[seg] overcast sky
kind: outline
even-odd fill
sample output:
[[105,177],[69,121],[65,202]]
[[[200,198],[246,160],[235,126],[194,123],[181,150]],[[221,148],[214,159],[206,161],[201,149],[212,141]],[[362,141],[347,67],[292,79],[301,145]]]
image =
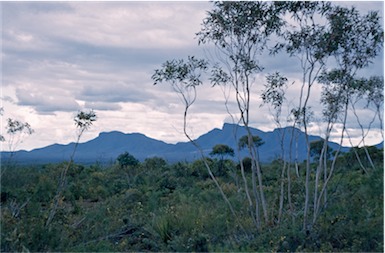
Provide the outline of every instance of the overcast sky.
[[[154,86],[150,76],[167,60],[185,58],[189,55],[208,56],[198,44],[195,35],[212,4],[208,2],[1,2],[2,28],[2,70],[1,105],[4,109],[1,128],[6,138],[5,127],[5,119],[11,118],[30,123],[35,132],[16,147],[28,150],[56,143],[66,144],[75,141],[76,133],[73,118],[79,110],[95,109],[98,119],[88,132],[83,135],[81,143],[94,138],[101,132],[116,130],[126,133],[139,132],[151,137],[170,143],[187,140],[182,133],[183,119],[183,106],[178,98],[167,85]],[[224,97],[221,89],[213,87],[208,83],[198,89],[198,99],[191,111],[189,122],[189,130],[195,138],[214,128],[221,128],[224,122],[231,122],[224,106]],[[299,81],[297,59],[289,59],[287,55],[282,54],[273,59],[262,61],[268,71],[278,68],[287,74],[291,82]],[[275,127],[267,107],[259,108],[261,102],[258,94],[264,87],[255,86],[255,97],[253,101],[256,110],[252,117],[252,126],[265,131],[272,131]],[[344,2],[343,6],[353,4],[364,13],[369,10],[378,10],[383,17],[383,2]],[[371,67],[361,73],[365,75],[383,75],[383,52]],[[316,123],[321,118],[319,100],[314,99],[311,106],[315,112],[315,122],[310,129],[313,134],[321,134],[321,128]],[[367,144],[375,144],[381,141],[378,121],[367,137]],[[354,117],[350,117],[349,125],[352,137],[358,136],[360,132]],[[360,115],[369,115],[364,123],[368,124],[373,114],[369,111],[361,110]],[[298,91],[294,89],[287,92],[295,98]],[[6,141],[1,150],[7,150],[8,146]],[[320,93],[320,88],[315,88],[314,93]],[[262,74],[259,80],[264,80]]]

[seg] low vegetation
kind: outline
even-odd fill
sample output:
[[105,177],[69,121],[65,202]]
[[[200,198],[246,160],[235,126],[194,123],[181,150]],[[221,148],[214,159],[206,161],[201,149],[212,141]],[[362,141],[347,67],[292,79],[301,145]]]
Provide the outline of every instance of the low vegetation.
[[[196,34],[199,45],[205,44],[216,49],[211,61],[190,56],[185,60],[167,60],[152,76],[155,85],[166,83],[179,97],[184,107],[183,118],[183,131],[188,140],[196,147],[201,159],[190,163],[182,162],[171,164],[161,158],[153,157],[140,162],[128,152],[118,155],[115,164],[86,166],[74,163],[72,155],[67,163],[24,167],[9,163],[2,167],[1,198],[1,251],[174,251],[183,252],[232,251],[288,252],[349,251],[358,252],[383,251],[383,149],[365,146],[365,140],[377,117],[382,133],[383,76],[361,77],[356,73],[370,65],[383,50],[383,32],[378,11],[362,15],[354,8],[343,7],[326,2],[215,2],[203,21],[200,32]],[[188,116],[198,96],[198,89],[208,79],[212,86],[224,88],[226,110],[234,124],[243,126],[248,133],[239,140],[237,150],[222,144],[214,146],[209,158],[188,131]],[[267,117],[253,102],[257,93],[272,114],[276,128],[291,127],[303,130],[305,136],[306,160],[302,161],[291,155],[291,151],[298,151],[298,142],[294,129],[290,134],[290,153],[284,147],[285,133],[279,132],[281,154],[270,164],[262,164],[257,148],[267,141],[252,135],[250,128],[255,115]],[[279,53],[300,59],[301,82],[290,80],[278,71],[273,74],[264,73],[261,60]],[[354,116],[361,131],[359,147],[343,153],[340,146],[348,139],[353,147],[349,119]],[[92,111],[88,113],[80,112],[74,121],[79,131],[73,155],[82,134],[97,118]],[[315,99],[315,85],[321,92],[322,115],[315,120],[310,101]],[[323,139],[314,143],[309,140],[311,123],[320,123]],[[292,91],[299,91],[297,103],[285,96],[291,82]],[[327,145],[337,131],[338,150],[333,150]],[[359,116],[359,110],[372,119],[367,126]],[[240,149],[246,149],[250,157],[240,157]],[[18,134],[24,130],[11,122]],[[261,75],[265,75],[266,81],[259,80]],[[15,132],[9,132],[12,141]]]
[[[187,252],[228,251],[354,251],[358,252],[383,251],[383,151],[371,146],[368,150],[377,169],[364,174],[360,164],[350,162],[356,154],[365,157],[364,149],[353,149],[337,159],[337,170],[329,185],[328,200],[311,231],[303,231],[300,205],[305,197],[305,183],[302,174],[306,173],[306,162],[299,165],[300,178],[292,171],[292,202],[295,210],[284,210],[279,224],[275,215],[279,207],[281,161],[260,165],[266,182],[264,186],[265,196],[269,204],[269,221],[260,232],[254,226],[241,185],[239,165],[228,159],[207,159],[221,187],[239,216],[239,220],[234,219],[209,175],[202,161],[170,164],[161,158],[153,157],[140,162],[127,153],[120,155],[115,164],[105,165],[96,164],[89,166],[70,163],[63,192],[50,226],[45,225],[54,201],[61,172],[68,164],[48,164],[40,166],[13,167],[5,171],[2,177],[1,198],[1,251],[133,251],[172,251]],[[369,160],[361,159],[362,166],[370,166]],[[311,178],[315,176],[316,166],[313,162]],[[251,179],[251,170],[245,170],[246,178]]]

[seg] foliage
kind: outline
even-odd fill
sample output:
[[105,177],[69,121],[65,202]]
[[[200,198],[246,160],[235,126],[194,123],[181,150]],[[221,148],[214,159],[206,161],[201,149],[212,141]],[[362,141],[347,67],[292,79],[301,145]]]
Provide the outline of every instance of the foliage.
[[[240,138],[238,142],[238,147],[241,149],[245,148],[249,146],[249,137],[250,136],[246,135]],[[258,148],[264,144],[264,142],[259,136],[255,135],[253,136],[251,136],[251,146],[253,145]]]
[[[6,137],[1,134],[0,137],[0,142],[8,141],[8,146],[9,152],[11,152],[11,159],[13,155],[15,150],[20,143],[22,143],[23,139],[29,135],[30,135],[34,133],[34,131],[28,122],[24,122],[17,120],[9,118],[8,117],[7,122],[7,123],[5,127],[6,129],[7,137]],[[0,115],[2,115],[3,111],[3,107],[0,110]],[[10,163],[10,161],[7,162]]]
[[92,110],[88,112],[81,111],[76,115],[74,119],[76,127],[80,129],[84,129],[86,130],[92,125],[95,120],[96,122],[96,115],[94,111]]
[[[211,154],[221,156],[221,160],[207,158],[187,132],[187,114],[197,97],[197,87],[203,84],[202,74],[208,72],[209,62],[190,56],[185,60],[169,60],[151,76],[155,84],[168,82],[184,103],[184,134],[201,153],[202,159],[189,163],[169,164],[161,158],[150,158],[141,163],[127,152],[118,156],[116,164],[105,167],[99,165],[85,166],[74,164],[73,159],[80,136],[97,120],[94,112],[79,112],[74,119],[79,134],[70,162],[36,167],[16,167],[2,172],[1,213],[1,251],[176,251],[181,252],[214,251],[383,251],[383,149],[365,146],[365,132],[361,133],[363,147],[355,147],[346,153],[336,150],[331,161],[327,159],[331,150],[326,144],[337,124],[342,125],[340,145],[348,134],[347,119],[351,106],[362,130],[355,107],[361,98],[365,99],[365,107],[374,106],[382,128],[381,109],[383,102],[383,77],[358,78],[356,74],[359,70],[368,66],[383,47],[383,32],[377,11],[362,15],[354,8],[345,8],[325,2],[214,2],[197,35],[199,44],[214,44],[218,61],[213,64],[209,79],[212,85],[227,85],[233,90],[238,111],[238,122],[245,126],[248,134],[239,139],[239,149],[248,148],[250,158],[239,157],[239,164],[223,159],[225,155],[234,155],[234,150],[223,144],[215,146]],[[252,136],[249,126],[254,92],[251,90],[263,68],[261,61],[265,52],[277,53],[281,49],[300,60],[302,76],[298,105],[290,110],[295,119],[292,125],[305,129],[307,159],[302,163],[291,157],[287,159],[283,146],[281,157],[269,164],[259,164],[258,147],[265,144],[259,136]],[[267,75],[267,83],[261,95],[262,101],[273,106],[275,110],[274,120],[279,125],[288,79],[279,73]],[[326,123],[325,140],[310,143],[307,130],[312,119],[310,104],[313,87],[317,82],[322,85],[321,103],[324,107],[323,119]],[[10,134],[25,130],[22,123],[8,121]],[[292,130],[290,149],[295,138]],[[271,39],[275,46],[269,51]],[[326,65],[329,59],[333,60],[332,65]],[[54,183],[59,177],[59,187]]]
[[72,165],[74,156],[76,152],[80,139],[83,134],[93,123],[96,119],[96,115],[94,111],[90,110],[89,112],[79,111],[75,117],[74,116],[75,125],[78,131],[77,138],[74,148],[69,161],[62,169],[60,176],[58,176],[59,181],[56,193],[53,199],[53,203],[50,206],[50,211],[46,221],[46,226],[50,232],[52,228],[51,223],[55,216],[56,216],[58,207],[62,201],[63,196],[62,195],[64,190],[66,186],[67,174]]
[[201,78],[202,72],[206,71],[208,63],[204,60],[195,58],[194,56],[189,56],[187,60],[174,60],[168,61],[163,64],[161,69],[157,69],[153,75],[151,76],[154,81],[154,85],[164,82],[170,83],[174,91],[179,95],[180,95],[186,107],[186,111],[195,101],[196,97],[196,87],[202,84]]
[[226,145],[222,144],[219,144],[215,145],[210,153],[210,155],[215,156],[213,155],[218,155],[222,157],[222,161],[223,159],[223,157],[227,155],[230,156],[234,156],[234,150],[230,147]]
[[136,166],[139,162],[136,158],[127,152],[123,152],[125,153],[119,155],[116,160],[121,168],[125,168],[129,166]]
[[[227,208],[214,184],[209,178],[202,162],[169,164],[161,158],[150,158],[135,166],[136,180],[126,178],[126,172],[117,165],[106,167],[91,165],[87,166],[72,164],[68,170],[67,185],[59,204],[55,218],[52,222],[51,229],[46,229],[45,224],[51,200],[55,194],[56,186],[53,182],[66,164],[50,164],[32,167],[17,167],[12,170],[7,170],[2,177],[1,228],[1,251],[176,251],[180,252],[219,251],[383,251],[383,170],[376,170],[369,174],[363,174],[358,167],[350,166],[353,154],[350,152],[339,156],[338,165],[339,169],[330,184],[328,208],[323,210],[312,231],[308,234],[302,234],[300,220],[292,220],[289,209],[284,213],[280,224],[271,223],[268,229],[258,233],[247,213],[248,208],[232,177],[222,176],[218,178],[220,184],[241,217],[242,230]],[[280,166],[279,161],[264,165],[263,173],[266,179],[266,199],[271,202],[276,202],[279,190]],[[293,179],[293,202],[297,203],[304,195],[303,189],[304,181]],[[367,147],[376,166],[383,164],[383,151],[373,147]],[[240,172],[235,163],[225,163],[226,168]],[[199,170],[207,176],[198,176],[194,173]],[[267,211],[272,212],[276,207],[272,204]],[[207,160],[213,168],[215,160]],[[358,154],[365,155],[361,147]],[[247,178],[251,179],[251,174],[247,173]]]
[[[206,43],[213,42],[218,48],[230,48],[232,43],[233,43],[232,38],[237,38],[237,43],[241,44],[246,42],[249,46],[256,45],[260,45],[264,46],[266,37],[280,28],[282,21],[278,15],[279,13],[275,12],[271,5],[265,2],[248,2],[244,3],[240,2],[215,2],[213,10],[208,13],[208,17],[204,20],[201,31],[197,34],[199,38],[199,43]],[[247,59],[240,58],[240,61],[244,63],[244,66],[249,66],[245,69],[251,70],[255,64],[252,64],[252,61],[243,61]]]
[[[313,156],[314,161],[318,161],[321,155],[322,150],[324,145],[324,140],[322,139],[319,140],[310,142],[310,154],[312,158]],[[330,159],[332,152],[332,150],[329,146],[327,150],[326,159],[328,160]]]
[[[269,2],[258,1],[256,2],[214,2],[212,10],[208,12],[197,35],[199,44],[214,44],[214,61],[209,79],[212,85],[227,86],[231,89],[224,89],[226,110],[234,121],[243,124],[248,134],[239,140],[239,149],[248,148],[251,161],[251,191],[245,173],[243,163],[239,161],[245,196],[249,205],[249,210],[258,230],[272,222],[273,217],[278,216],[277,222],[280,223],[287,195],[287,207],[294,213],[291,187],[292,183],[291,168],[289,163],[295,161],[296,177],[305,176],[305,195],[300,208],[303,222],[303,232],[310,231],[327,200],[330,181],[336,170],[336,162],[341,150],[337,148],[332,163],[327,163],[331,151],[327,144],[333,130],[342,125],[342,132],[339,138],[340,147],[347,135],[350,138],[347,128],[347,121],[350,105],[363,132],[361,143],[365,146],[365,137],[369,131],[365,131],[356,112],[356,104],[362,94],[372,94],[376,88],[368,88],[367,82],[379,87],[380,78],[356,79],[356,72],[366,66],[378,55],[383,45],[383,30],[379,22],[378,12],[370,12],[366,15],[362,15],[354,8],[346,8],[326,2],[297,2],[299,1]],[[257,75],[263,71],[262,61],[264,54],[268,51],[273,55],[283,50],[291,57],[299,58],[302,77],[300,83],[298,106],[290,105],[288,118],[294,119],[293,126],[303,128],[305,133],[306,148],[305,175],[300,175],[297,158],[293,158],[291,149],[288,154],[283,147],[284,136],[280,131],[281,147],[281,168],[279,202],[277,214],[268,212],[268,205],[276,206],[276,203],[267,201],[263,193],[270,190],[270,185],[266,185],[266,177],[262,174],[257,147],[263,144],[262,140],[254,139],[249,128],[254,92],[252,88],[257,82]],[[200,74],[196,74],[195,70],[202,70],[203,62],[200,66],[192,56],[186,63],[182,60],[167,61],[152,77],[156,83],[167,81],[182,98],[185,106],[184,119],[184,133],[198,149],[211,177],[231,209],[233,209],[207,163],[202,151],[186,132],[186,120],[189,107],[193,104],[197,96],[196,87],[202,83]],[[275,111],[273,117],[276,124],[281,128],[281,116],[288,80],[277,71],[266,76],[267,82],[261,96],[263,103],[273,106]],[[310,143],[308,128],[314,118],[310,105],[315,84],[322,84],[321,104],[324,105],[323,116],[325,123],[324,142]],[[377,110],[369,128],[377,116],[382,122],[380,109],[382,93],[380,88],[379,95],[372,99],[367,99],[367,106],[373,103]],[[230,95],[225,92],[233,92],[235,99],[238,115],[233,115],[228,107]],[[364,149],[373,170],[376,170],[368,151]],[[290,137],[290,150],[294,145],[294,129]],[[311,164],[311,156],[319,160],[317,166]],[[356,157],[365,173],[368,172],[355,152]],[[313,210],[313,222],[308,218]],[[219,168],[223,167],[223,154]],[[334,60],[329,66],[329,59]],[[261,212],[264,219],[261,223]],[[205,62],[204,71],[208,67]],[[235,220],[238,216],[233,212]]]
[[17,120],[14,120],[10,118],[8,118],[7,123],[7,133],[10,134],[14,134],[18,132],[24,132],[24,131],[28,134],[32,134],[33,132],[33,131],[28,123],[23,123]]
[[288,79],[280,74],[279,72],[275,72],[274,74],[271,74],[266,77],[267,81],[267,83],[265,86],[265,90],[261,95],[261,97],[263,101],[263,103],[271,103],[275,109],[280,109],[282,106],[283,102],[285,98],[285,91],[287,84]]

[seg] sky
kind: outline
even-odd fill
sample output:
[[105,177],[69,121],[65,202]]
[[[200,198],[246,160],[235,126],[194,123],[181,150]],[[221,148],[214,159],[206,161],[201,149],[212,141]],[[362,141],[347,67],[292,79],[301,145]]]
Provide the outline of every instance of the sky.
[[[75,141],[77,133],[73,118],[81,110],[95,110],[98,120],[81,138],[82,143],[98,136],[100,132],[119,131],[126,133],[140,132],[150,137],[170,143],[174,143],[187,140],[183,133],[183,104],[170,87],[164,84],[154,86],[151,76],[166,60],[186,58],[190,55],[209,57],[210,47],[199,46],[195,34],[200,30],[202,21],[213,4],[209,2],[1,2],[2,37],[1,42],[1,105],[3,112],[1,130],[6,140],[0,149],[5,151],[10,148],[5,126],[8,118],[30,123],[35,132],[29,136],[21,136],[20,142],[11,144],[14,150],[31,150],[56,143],[65,144]],[[198,90],[198,99],[191,109],[188,120],[188,130],[194,139],[214,128],[221,128],[225,122],[232,123],[225,107],[224,89],[205,83]],[[260,107],[261,101],[259,94],[263,88],[264,74],[278,68],[289,77],[290,82],[300,82],[299,62],[283,53],[273,58],[268,57],[260,61],[267,71],[256,77],[252,106],[255,110],[251,117],[251,126],[270,132],[276,127],[267,106]],[[310,102],[315,116],[309,133],[320,135],[322,131],[320,100],[316,97]],[[383,2],[350,2],[339,3],[346,6],[355,5],[363,14],[370,10],[378,10],[383,18]],[[363,76],[383,75],[383,51],[370,67],[360,72]],[[378,119],[372,125],[365,144],[376,144],[382,141]],[[354,144],[358,142],[361,131],[354,116],[349,115],[348,129]],[[372,111],[360,109],[357,114],[363,115],[361,123],[366,127],[374,115]],[[298,95],[298,87],[293,85],[288,91],[288,104],[293,103]],[[340,133],[337,128],[332,137],[337,141]],[[322,88],[314,87],[314,94],[320,94]],[[235,101],[230,96],[230,107]],[[230,111],[237,112],[233,106]],[[351,145],[345,141],[343,145]]]

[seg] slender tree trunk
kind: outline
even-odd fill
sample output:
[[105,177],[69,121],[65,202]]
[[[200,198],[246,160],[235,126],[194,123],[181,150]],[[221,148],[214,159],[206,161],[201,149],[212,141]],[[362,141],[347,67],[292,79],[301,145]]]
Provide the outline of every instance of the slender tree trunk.
[[249,209],[254,222],[258,230],[262,229],[261,228],[260,223],[259,204],[259,202],[257,197],[255,194],[256,199],[255,204],[255,211],[253,211],[253,202],[251,198],[249,188],[247,179],[245,174],[244,167],[242,160],[240,156],[240,151],[238,147],[238,158],[240,162],[241,171],[242,179],[243,179],[246,196],[249,204]]
[[310,172],[311,174],[310,167],[310,145],[308,132],[307,127],[306,109],[308,100],[310,97],[310,90],[311,86],[309,83],[307,95],[303,108],[304,111],[302,116],[303,118],[303,122],[305,135],[306,145],[306,152],[307,156],[306,163],[305,187],[305,197],[304,214],[303,225],[303,229],[305,232],[307,225],[307,218],[309,206],[310,196]]
[[[256,168],[252,172],[252,181],[254,195],[256,203],[256,211],[260,208],[257,204],[260,198],[265,221],[268,224],[268,219],[267,206],[263,190],[262,176],[256,152],[252,145],[252,135],[249,126],[250,95],[248,76],[249,75],[245,74],[245,81],[243,89],[243,96],[241,95],[238,81],[237,72],[233,84],[236,94],[236,99],[239,110],[241,114],[241,119],[247,132],[248,137],[248,141],[249,151],[251,156],[252,162],[252,170],[254,166]],[[255,177],[255,173],[256,174],[259,186],[259,196],[256,188],[258,187],[254,184],[256,183]]]
[[259,218],[259,201],[260,197],[258,195],[256,180],[256,166],[253,161],[252,164],[252,187],[255,200],[255,213]]
[[[239,162],[240,162],[241,174],[243,180],[246,196],[249,206],[249,211],[253,221],[257,229],[260,230],[261,228],[260,224],[259,205],[259,201],[256,201],[255,206],[255,211],[254,209],[254,205],[250,195],[250,192],[247,179],[245,173],[244,167],[240,154],[240,150],[238,146],[237,149],[237,154]],[[236,128],[233,132],[234,138],[236,141],[237,139]],[[230,115],[232,116],[229,111],[227,105],[226,106],[227,110]]]
[[73,162],[74,156],[79,143],[80,139],[82,135],[85,130],[85,128],[83,128],[78,135],[77,140],[75,144],[75,146],[70,158],[70,162],[67,165],[62,171],[59,180],[57,191],[54,198],[53,203],[53,205],[48,216],[45,226],[49,227],[53,219],[56,214],[59,203],[62,196],[62,192],[64,191],[66,181],[66,177],[67,173]]
[[353,146],[354,146],[352,142],[351,138],[348,132],[346,131],[345,131],[350,143],[350,144],[353,148],[352,147],[353,153],[354,153],[358,163],[359,163],[360,166],[363,171],[367,174],[368,174],[368,172],[364,165],[363,164],[359,155],[357,151]]
[[[222,188],[218,182],[211,169],[207,161],[203,151],[197,143],[191,138],[187,132],[187,114],[190,104],[186,103],[184,114],[184,125],[183,130],[185,135],[192,144],[197,148],[199,152],[210,177],[211,178],[218,189],[223,199],[228,206],[232,214],[240,227],[245,234],[247,234],[241,223],[239,218],[236,214],[234,209],[231,203],[224,192],[223,192]],[[185,101],[187,100],[184,97]]]
[[[248,126],[245,126],[248,133],[249,149],[252,160],[252,164],[254,164],[255,168],[255,172],[254,170],[253,174],[256,172],[258,182],[259,194],[259,198],[261,199],[261,203],[265,221],[267,224],[269,219],[268,220],[267,204],[265,199],[263,187],[262,178],[261,167],[260,169],[258,154],[257,154],[255,146],[253,145],[252,136],[251,132]],[[258,199],[258,192],[256,190],[255,195]],[[253,179],[253,184],[256,182],[255,177]],[[256,199],[257,202],[259,200],[257,199]]]
[[317,205],[318,195],[319,190],[321,173],[323,171],[325,174],[325,170],[322,168],[324,164],[324,158],[326,155],[327,148],[328,142],[328,132],[327,135],[324,141],[324,142],[319,159],[317,168],[316,173],[314,188],[313,205],[313,217],[316,216]]
[[380,127],[382,139],[384,142],[384,134],[383,121],[380,110],[380,106],[376,105],[377,115],[380,123]]
[[[280,128],[279,133],[280,138],[281,156],[281,161],[282,167],[281,174],[280,193],[279,205],[278,218],[278,223],[280,223],[282,216],[283,209],[284,203],[284,183],[286,168],[286,159],[284,150],[284,146],[283,141],[284,143],[285,131],[282,135],[282,128]],[[277,120],[278,124],[276,125],[280,126],[279,122]]]
[[[324,153],[324,157],[323,161],[324,163],[324,182],[326,182],[328,175],[327,170],[327,166],[328,156],[327,158],[328,150],[328,145],[326,145]],[[327,189],[325,189],[324,196],[324,205],[326,208],[327,202]],[[326,138],[329,139],[329,137]],[[330,136],[330,133],[329,134]],[[327,142],[328,144],[328,141]]]
[[366,137],[368,132],[370,131],[372,123],[373,123],[376,117],[376,115],[375,114],[369,125],[367,129],[367,133],[365,135],[365,131],[363,125],[362,125],[356,112],[355,105],[356,102],[353,103],[350,104],[352,104],[353,112],[356,118],[356,120],[359,125],[361,130],[362,138],[360,142],[361,143],[363,144],[363,148],[365,152],[367,158],[373,170],[375,170],[375,167],[370,155],[367,149],[365,141],[365,137]]
[[293,225],[295,224],[294,209],[294,208],[291,197],[291,182],[290,167],[290,163],[287,163],[287,180],[288,178],[287,191],[288,201],[291,217],[292,215],[292,219]]
[[342,133],[341,134],[339,146],[333,159],[330,170],[329,174],[324,183],[321,191],[317,200],[316,208],[314,217],[313,218],[313,225],[314,225],[318,217],[320,210],[320,205],[322,198],[326,191],[329,182],[333,174],[338,156],[341,150],[342,145],[346,128],[347,117],[348,113],[348,100],[345,104],[344,114],[343,125]]
[[[308,63],[311,65],[307,68],[303,68],[304,70],[307,69],[307,71],[304,71],[304,82],[307,72],[307,91],[304,103],[300,109],[303,110],[302,117],[302,122],[304,127],[306,143],[307,153],[306,165],[305,188],[305,202],[304,211],[303,228],[304,232],[307,228],[307,222],[310,198],[310,172],[311,174],[310,165],[310,147],[309,136],[307,126],[308,122],[307,115],[307,107],[310,96],[311,88],[323,66],[323,64],[316,70],[315,62],[311,61],[309,57],[309,52],[306,52]],[[315,70],[314,76],[312,75]],[[302,99],[302,93],[301,96]]]
[[[249,204],[250,212],[252,214],[253,220],[254,220],[258,230],[262,229],[261,228],[259,209],[259,201],[258,196],[254,190],[253,191],[255,202],[255,211],[253,211],[253,202],[251,199],[250,193],[246,176],[245,177],[244,167],[242,163],[242,159],[240,157],[239,147],[238,149],[239,159],[241,166],[241,172],[245,187],[245,190]],[[245,120],[245,109],[243,109],[242,102],[243,100],[241,95],[239,91],[238,76],[237,72],[235,72],[234,82],[233,83],[233,87],[236,93],[236,99],[238,107],[239,110],[241,114],[240,121],[244,122],[248,120],[248,115],[247,115]],[[256,179],[252,179],[253,181],[252,185],[254,184],[255,180]],[[228,108],[226,103],[226,105],[227,110],[230,115]],[[235,140],[237,136],[236,133],[234,133],[235,138]],[[255,175],[253,171],[252,170],[252,175],[254,174],[254,178],[256,176]],[[244,124],[246,128],[246,126],[248,124]],[[247,107],[247,103],[246,106],[244,107]]]
[[286,163],[284,162],[282,166],[280,182],[280,193],[279,204],[278,219],[278,223],[280,223],[282,216],[283,209],[284,203],[284,181],[286,168],[285,167]]
[[287,167],[288,187],[288,200],[291,213],[292,217],[292,221],[294,225],[295,224],[294,207],[292,203],[291,196],[291,175],[290,170],[292,163],[293,159],[292,158],[292,153],[293,143],[294,137],[295,137],[296,143],[296,150],[295,148],[296,154],[294,164],[295,168],[295,172],[298,179],[299,177],[299,173],[297,161],[298,159],[298,140],[296,135],[296,138],[294,135],[296,127],[295,129],[296,124],[297,126],[297,121],[295,120],[293,124],[293,126],[291,130],[290,142],[289,149],[289,163]]
[[[306,141],[307,151],[307,157],[306,166],[305,185],[305,197],[304,210],[303,229],[306,230],[307,226],[307,218],[309,206],[310,192],[310,160],[309,162],[310,154],[310,150],[308,137],[307,130],[305,130]],[[306,126],[305,129],[307,129]]]

